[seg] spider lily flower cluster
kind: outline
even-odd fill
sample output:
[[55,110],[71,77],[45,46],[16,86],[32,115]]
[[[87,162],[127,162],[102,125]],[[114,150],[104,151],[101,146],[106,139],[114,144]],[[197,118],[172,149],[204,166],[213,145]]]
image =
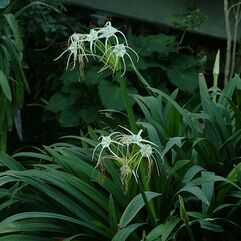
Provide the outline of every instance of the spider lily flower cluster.
[[92,28],[88,34],[75,33],[71,36],[68,41],[68,47],[56,60],[68,53],[67,64],[66,69],[68,69],[72,59],[73,63],[71,69],[75,68],[77,62],[79,64],[81,71],[84,65],[84,58],[88,63],[88,57],[91,56],[100,61],[104,63],[104,66],[99,70],[102,71],[109,68],[113,71],[113,73],[119,70],[122,71],[122,77],[126,71],[126,60],[127,58],[134,67],[134,63],[132,57],[133,53],[136,57],[136,60],[139,60],[138,54],[134,50],[128,46],[127,40],[124,34],[119,30],[113,27],[109,21],[101,28]]
[[93,152],[93,158],[98,151],[98,159],[96,167],[103,167],[104,161],[108,161],[112,160],[116,163],[120,170],[120,175],[123,186],[125,191],[128,190],[128,184],[132,176],[134,176],[135,180],[138,181],[138,173],[140,166],[143,161],[146,166],[148,180],[150,178],[153,165],[154,162],[157,169],[158,175],[159,173],[157,163],[155,158],[154,153],[160,155],[155,144],[148,140],[142,138],[141,136],[142,130],[139,131],[138,134],[134,134],[127,129],[123,128],[129,133],[127,134],[120,132],[114,132],[107,136],[100,136],[100,141],[95,148]]

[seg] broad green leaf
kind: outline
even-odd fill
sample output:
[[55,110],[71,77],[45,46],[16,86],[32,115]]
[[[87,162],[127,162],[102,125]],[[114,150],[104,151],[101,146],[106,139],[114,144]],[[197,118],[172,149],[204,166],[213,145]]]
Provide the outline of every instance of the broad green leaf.
[[178,46],[176,44],[176,37],[174,36],[170,36],[163,34],[145,36],[137,37],[134,36],[129,34],[128,39],[128,41],[131,45],[135,46],[135,49],[140,56],[147,56],[151,55],[156,52],[157,53],[159,53],[162,57],[166,57],[170,54],[177,51],[178,50]]
[[[98,90],[99,96],[104,107],[108,109],[120,110],[124,110],[125,108],[124,104],[123,103],[121,91],[120,87],[114,83],[110,81],[105,80],[101,80],[98,86]],[[129,94],[136,94],[137,92],[137,90],[133,87],[127,87],[127,90]],[[134,98],[130,98],[132,106],[135,102]]]
[[60,112],[58,111],[63,111],[66,107],[72,104],[73,104],[68,97],[68,95],[61,92],[60,92],[53,95],[48,102],[47,109],[55,113]]
[[165,156],[168,151],[174,147],[172,146],[176,146],[180,148],[181,148],[181,147],[183,144],[182,139],[183,141],[184,137],[172,137],[174,138],[170,138],[167,143],[162,153],[163,156]]
[[200,172],[205,170],[205,169],[199,166],[195,165],[196,166],[192,166],[186,173],[183,179],[183,182],[186,183],[190,182],[194,177],[194,176]]
[[[143,199],[142,194],[138,194],[138,195],[134,197],[125,210],[121,218],[118,226],[121,228],[123,228],[127,226],[136,215],[139,211],[145,204],[145,203]],[[149,201],[154,198],[161,195],[162,194],[158,193],[147,191],[149,192],[145,192],[148,202]]]
[[0,9],[2,9],[6,7],[10,4],[10,0],[1,0],[0,3]]
[[198,85],[198,72],[199,72],[197,68],[193,68],[188,70],[184,70],[179,67],[181,66],[175,65],[170,67],[167,70],[167,74],[169,79],[173,85],[177,87],[181,90],[190,94],[194,92],[197,89]]
[[70,127],[79,126],[81,122],[80,116],[78,112],[79,110],[80,109],[76,106],[71,106],[73,105],[69,106],[61,112],[60,116],[59,121],[61,125],[61,126],[66,127]]
[[119,230],[113,238],[112,241],[125,241],[131,234],[132,233],[138,228],[144,225],[144,223],[135,223],[137,224],[133,224],[128,226],[123,229]]
[[10,86],[7,78],[4,73],[0,70],[0,85],[3,92],[7,99],[11,102],[12,100],[12,96]]
[[79,69],[77,68],[72,69],[74,70],[68,70],[64,71],[60,78],[63,82],[65,85],[69,85],[71,83],[77,83],[81,80],[78,79],[80,78],[79,73]]
[[177,194],[181,193],[182,192],[187,192],[193,194],[195,196],[204,203],[209,206],[210,203],[209,202],[204,192],[197,186],[194,186],[188,185],[186,186],[177,192]]

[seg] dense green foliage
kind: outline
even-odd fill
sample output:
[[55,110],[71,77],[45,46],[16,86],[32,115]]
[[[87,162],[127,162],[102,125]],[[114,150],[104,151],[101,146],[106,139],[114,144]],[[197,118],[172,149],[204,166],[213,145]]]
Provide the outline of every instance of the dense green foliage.
[[[0,225],[1,235],[0,240],[20,240],[26,238],[34,241],[37,236],[51,241],[53,237],[68,237],[66,240],[134,240],[210,240],[216,238],[223,240],[239,240],[241,230],[239,218],[240,212],[240,130],[240,80],[238,76],[231,80],[219,94],[216,104],[212,99],[212,95],[207,88],[204,78],[200,76],[199,84],[200,94],[198,98],[200,103],[195,100],[196,106],[190,101],[182,107],[175,101],[177,90],[171,96],[157,89],[149,88],[151,96],[134,95],[143,113],[143,118],[138,122],[138,126],[145,129],[144,135],[157,145],[164,159],[157,158],[159,176],[154,167],[148,182],[145,172],[146,164],[142,163],[139,176],[138,185],[134,179],[129,183],[127,194],[123,189],[118,168],[111,159],[104,162],[105,175],[95,167],[99,153],[93,158],[93,149],[98,142],[96,131],[89,129],[89,137],[66,137],[70,141],[53,144],[37,151],[20,152],[11,157],[2,152],[0,158],[2,170],[0,181],[2,197],[1,213],[2,221]],[[104,135],[113,132],[109,127],[98,131]]]
[[[5,146],[0,153],[0,241],[97,240],[130,241],[161,241],[176,240],[207,241],[217,239],[225,241],[240,241],[241,233],[240,213],[241,203],[241,167],[240,163],[241,123],[241,79],[237,74],[222,89],[218,89],[219,67],[219,53],[215,62],[213,87],[208,87],[203,74],[198,74],[201,67],[200,61],[190,55],[184,54],[173,36],[160,35],[136,36],[129,32],[127,36],[129,45],[123,55],[114,55],[119,40],[113,37],[103,41],[102,37],[96,40],[104,52],[100,58],[96,50],[89,51],[84,78],[79,78],[85,52],[91,46],[82,34],[72,35],[67,43],[70,56],[76,68],[62,72],[61,84],[43,86],[49,80],[58,81],[59,68],[48,79],[40,78],[40,84],[31,85],[36,93],[36,99],[52,95],[45,110],[55,113],[61,125],[67,127],[85,125],[78,135],[65,136],[57,143],[40,147],[24,147],[10,155],[5,152]],[[0,136],[7,131],[6,125],[12,126],[15,116],[14,105],[18,104],[18,111],[22,107],[24,90],[28,88],[23,72],[24,61],[22,57],[23,46],[22,37],[18,26],[26,26],[17,24],[15,17],[22,13],[23,9],[15,15],[5,12],[2,19],[3,23],[0,45],[0,54],[9,55],[0,62],[0,101],[1,109]],[[39,31],[43,37],[50,36],[60,30],[66,35],[69,27],[59,24],[49,15],[50,25],[42,23],[39,19],[38,10],[45,14],[54,7],[59,7],[58,2],[53,2],[58,5],[49,6],[42,2],[46,9],[38,8],[32,9],[33,2],[25,9],[31,9],[30,16],[22,14],[24,18],[40,25],[36,30],[30,26],[28,30],[33,34]],[[139,62],[133,62],[131,54],[127,60],[126,69],[122,58],[132,46],[140,57]],[[25,53],[30,59],[35,50],[29,49]],[[81,45],[70,45],[76,42],[86,44],[84,52]],[[100,72],[100,65],[105,56],[104,70]],[[7,10],[9,2],[5,1],[1,7]],[[38,66],[34,71],[39,72],[42,67]],[[97,36],[102,36],[105,26]],[[43,76],[52,68],[48,66]],[[15,122],[20,123],[20,115]],[[1,103],[8,103],[7,107]],[[14,60],[17,64],[11,65]]]

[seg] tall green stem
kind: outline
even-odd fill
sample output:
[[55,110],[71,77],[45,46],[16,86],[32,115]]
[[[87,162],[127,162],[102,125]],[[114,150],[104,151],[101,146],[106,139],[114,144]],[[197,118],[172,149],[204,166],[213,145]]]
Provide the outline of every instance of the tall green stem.
[[151,222],[154,227],[157,226],[156,216],[155,215],[153,211],[153,209],[151,209],[151,207],[146,196],[144,189],[141,182],[140,178],[137,177],[137,181],[138,185],[140,191],[146,207],[149,218],[150,216]]
[[130,97],[127,90],[125,78],[122,78],[120,75],[120,73],[117,73],[116,76],[118,81],[120,85],[121,93],[124,104],[127,112],[130,125],[131,130],[133,133],[137,133],[138,131],[135,118],[134,112],[130,101]]

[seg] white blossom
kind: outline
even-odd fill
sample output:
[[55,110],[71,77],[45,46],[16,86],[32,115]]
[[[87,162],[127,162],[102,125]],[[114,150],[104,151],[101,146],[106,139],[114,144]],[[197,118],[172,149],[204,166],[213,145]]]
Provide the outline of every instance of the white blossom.
[[134,66],[134,63],[132,58],[129,52],[131,52],[135,54],[138,62],[139,58],[139,57],[137,53],[131,48],[130,47],[123,44],[117,44],[114,46],[112,46],[107,49],[103,56],[101,60],[105,59],[106,57],[105,64],[100,71],[102,71],[109,67],[110,65],[110,58],[114,56],[113,70],[112,68],[113,73],[117,71],[120,67],[121,68],[120,64],[120,60],[121,60],[121,64],[122,66],[123,65],[123,71],[121,77],[125,74],[126,70],[126,63],[125,56],[127,56],[127,57],[133,66]]
[[[138,180],[138,174],[140,166],[142,162],[147,166],[147,178],[150,179],[153,163],[156,164],[158,175],[159,171],[154,154],[160,155],[157,149],[155,144],[148,140],[142,138],[141,133],[142,135],[143,130],[141,130],[136,134],[132,133],[131,131],[124,127],[122,127],[128,134],[120,132],[114,132],[108,136],[101,136],[101,141],[94,150],[94,153],[99,146],[101,150],[98,157],[97,166],[98,166],[102,160],[111,160],[115,161],[117,165],[120,169],[120,177],[123,184],[125,191],[132,174],[137,182]],[[102,156],[102,151],[106,148],[106,155]]]
[[88,59],[85,52],[85,44],[84,46],[85,35],[76,33],[72,34],[74,35],[71,35],[68,41],[68,48],[58,57],[54,60],[57,60],[62,57],[65,53],[69,52],[69,55],[67,59],[66,69],[68,69],[71,58],[73,58],[73,65],[71,69],[72,70],[76,66],[76,62],[80,62],[79,63],[82,67],[83,63],[83,57],[85,57],[88,62]]
[[107,22],[106,22],[105,26],[99,29],[98,31],[100,34],[99,38],[104,38],[105,40],[105,48],[107,49],[109,39],[112,37],[114,37],[115,40],[117,45],[119,44],[119,40],[117,36],[118,33],[123,37],[126,45],[128,46],[128,43],[126,38],[124,34],[119,30],[112,26],[111,22],[109,21]]
[[[132,55],[134,54],[137,62],[139,59],[138,54],[134,50],[128,46],[127,40],[123,32],[112,26],[111,22],[108,21],[103,28],[92,28],[88,34],[75,33],[69,37],[67,50],[66,48],[61,55],[54,60],[56,60],[63,56],[64,54],[68,53],[66,69],[68,69],[71,59],[73,62],[72,69],[76,66],[76,62],[80,64],[80,69],[82,70],[84,63],[84,59],[88,62],[88,55],[98,59],[105,64],[100,70],[100,72],[108,68],[112,69],[113,73],[119,70],[122,72],[122,77],[126,71],[126,63],[127,59],[134,67],[134,63]],[[121,37],[121,40],[118,38]]]
[[93,47],[94,45],[94,49],[95,51],[95,47],[96,41],[97,41],[99,37],[98,36],[98,31],[97,31],[93,29],[91,29],[89,34],[87,34],[85,41],[89,42],[90,47],[90,51],[92,54],[93,55],[94,55],[93,51]]

